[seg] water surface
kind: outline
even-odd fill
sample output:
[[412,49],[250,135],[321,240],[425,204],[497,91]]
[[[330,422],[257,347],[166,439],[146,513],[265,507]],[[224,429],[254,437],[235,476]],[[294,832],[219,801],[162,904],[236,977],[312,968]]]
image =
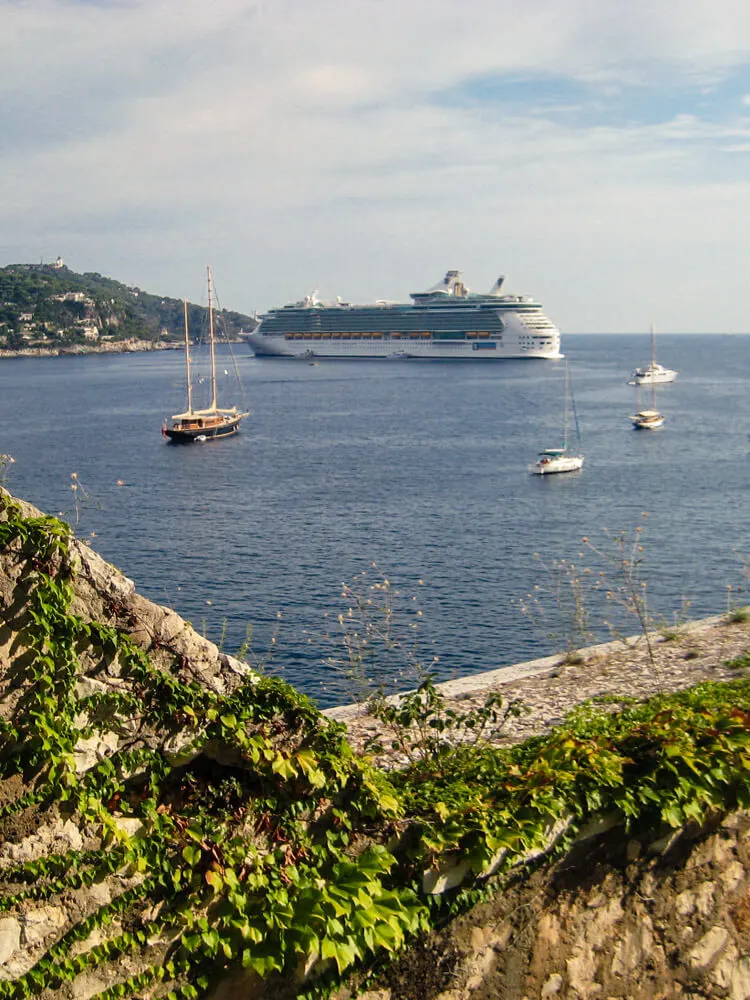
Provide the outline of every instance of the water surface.
[[[590,553],[580,560],[583,535],[613,550],[603,533],[634,529],[648,511],[643,556],[653,610],[669,618],[687,597],[692,617],[719,612],[726,606],[727,586],[742,585],[742,555],[748,555],[749,338],[742,336],[662,336],[658,345],[658,360],[681,371],[677,382],[658,391],[667,424],[657,432],[634,432],[627,418],[636,402],[627,374],[650,356],[648,337],[580,335],[565,338],[586,459],[582,473],[535,477],[526,471],[538,450],[561,443],[564,370],[560,362],[289,361],[251,358],[244,347],[234,348],[251,414],[235,438],[185,448],[166,444],[160,433],[162,419],[184,407],[182,356],[177,352],[0,361],[0,450],[15,456],[7,483],[12,491],[50,513],[63,512],[148,598],[171,606],[230,652],[239,648],[250,625],[256,652],[264,652],[278,629],[273,669],[325,705],[348,700],[349,688],[325,662],[335,648],[326,639],[344,605],[340,585],[376,564],[402,594],[401,603],[422,609],[418,633],[426,659],[438,653],[441,679],[494,668],[554,651],[553,621],[529,620],[518,608],[526,593],[547,582],[539,560],[573,559],[593,566]],[[220,401],[239,404],[230,360],[224,353],[220,361]],[[71,492],[72,472],[87,493]]]

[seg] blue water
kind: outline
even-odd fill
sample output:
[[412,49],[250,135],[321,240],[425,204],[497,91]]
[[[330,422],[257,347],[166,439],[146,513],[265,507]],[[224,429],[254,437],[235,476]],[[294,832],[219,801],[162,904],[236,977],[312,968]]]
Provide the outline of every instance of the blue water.
[[[275,636],[275,656],[267,667],[326,705],[349,700],[350,688],[326,662],[341,646],[327,639],[349,602],[341,599],[341,585],[366,570],[371,583],[384,573],[401,595],[394,603],[410,608],[424,658],[437,654],[441,679],[491,669],[555,651],[551,617],[525,617],[518,604],[538,584],[546,601],[549,581],[535,552],[548,563],[564,557],[595,568],[591,552],[580,558],[582,535],[613,551],[604,533],[633,529],[648,511],[643,555],[652,611],[669,618],[688,598],[692,617],[724,610],[728,587],[742,585],[742,557],[749,554],[747,501],[750,418],[750,339],[746,336],[661,336],[657,357],[682,374],[657,397],[667,423],[657,432],[635,432],[627,419],[636,399],[625,378],[650,352],[648,337],[578,335],[565,338],[586,460],[581,474],[533,477],[526,470],[538,450],[560,443],[564,368],[556,362],[302,362],[253,359],[242,346],[234,349],[252,415],[235,438],[185,448],[166,444],[159,431],[164,416],[184,407],[182,357],[178,352],[0,361],[0,450],[15,457],[6,481],[11,491],[50,513],[62,513],[150,599],[169,605],[229,652],[237,650],[251,626],[253,650],[262,658]],[[220,358],[222,402],[239,401],[229,356]],[[70,490],[74,472],[81,489]]]

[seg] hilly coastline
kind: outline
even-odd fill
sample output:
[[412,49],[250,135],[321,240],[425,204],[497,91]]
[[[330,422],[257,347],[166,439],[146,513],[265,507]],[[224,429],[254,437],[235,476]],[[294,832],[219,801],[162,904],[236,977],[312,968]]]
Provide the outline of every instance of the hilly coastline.
[[[15,264],[0,268],[0,355],[35,353],[66,353],[87,350],[121,350],[148,349],[180,343],[184,335],[184,306],[181,300],[148,292],[94,272],[78,273],[70,269],[59,259],[53,264]],[[252,329],[257,322],[251,316],[225,309],[215,309],[215,316],[220,334],[228,340],[236,340],[242,331]],[[188,302],[188,319],[192,337],[199,338],[207,328],[208,309]]]

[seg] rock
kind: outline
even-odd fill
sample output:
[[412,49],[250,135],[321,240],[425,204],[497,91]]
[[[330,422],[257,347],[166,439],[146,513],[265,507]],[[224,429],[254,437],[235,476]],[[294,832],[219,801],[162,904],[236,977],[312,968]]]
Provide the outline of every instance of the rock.
[[563,976],[558,973],[554,973],[548,978],[543,987],[541,993],[542,1000],[546,998],[558,995],[562,989],[564,981]]
[[434,870],[430,869],[423,873],[422,882],[423,891],[428,894],[439,895],[462,884],[471,870],[471,864],[467,861],[462,861],[452,866]]
[[18,950],[20,946],[21,934],[21,925],[19,921],[13,917],[0,918],[0,965],[5,965],[9,960]]
[[566,962],[566,969],[568,982],[575,995],[585,998],[595,997],[601,989],[601,985],[595,983],[594,978],[596,971],[596,962],[594,956],[589,948],[580,949],[570,958]]
[[23,917],[23,932],[24,944],[29,947],[34,947],[42,942],[51,935],[60,931],[66,924],[67,918],[64,910],[58,907],[48,905],[27,911]]
[[688,962],[695,970],[701,970],[709,967],[726,947],[730,939],[728,931],[723,927],[715,926],[706,933],[688,954]]
[[645,957],[651,953],[653,945],[653,937],[651,920],[647,917],[643,917],[636,925],[623,930],[613,945],[614,951],[611,968],[613,974],[627,981],[632,978],[632,974],[644,961]]

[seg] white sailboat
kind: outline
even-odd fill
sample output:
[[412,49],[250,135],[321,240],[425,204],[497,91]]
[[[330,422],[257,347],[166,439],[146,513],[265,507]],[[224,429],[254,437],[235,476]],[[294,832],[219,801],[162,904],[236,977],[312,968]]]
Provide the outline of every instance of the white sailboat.
[[[569,398],[572,399],[567,361],[565,371],[564,418],[563,441],[562,447],[546,449],[539,454],[537,461],[528,467],[530,473],[534,474],[543,475],[576,471],[582,468],[584,457],[581,453],[575,454],[568,451]],[[580,436],[574,400],[573,401],[573,410],[575,418],[576,434],[580,451]]]
[[212,270],[207,266],[211,400],[209,406],[202,409],[194,409],[193,404],[193,390],[188,323],[187,302],[184,303],[185,353],[187,384],[187,408],[185,412],[173,415],[171,425],[165,420],[162,428],[162,435],[173,443],[189,443],[233,435],[238,431],[241,420],[249,415],[249,411],[238,410],[237,407],[225,408],[218,407],[217,391],[213,304],[213,289]]
[[647,366],[636,368],[633,372],[628,384],[635,385],[666,383],[674,381],[679,373],[678,371],[669,369],[656,362],[655,357],[655,334],[653,324],[650,329],[651,347],[651,360]]

